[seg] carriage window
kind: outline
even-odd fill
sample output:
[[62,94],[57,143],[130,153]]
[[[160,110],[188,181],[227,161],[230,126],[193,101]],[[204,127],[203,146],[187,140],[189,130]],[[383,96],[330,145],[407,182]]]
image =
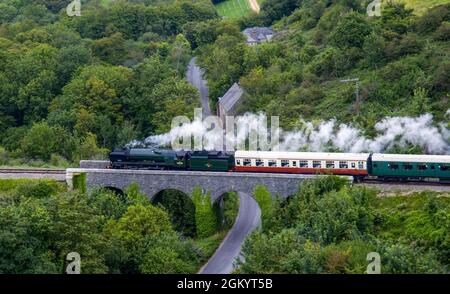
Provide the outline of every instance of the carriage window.
[[287,160],[281,160],[281,166],[284,167],[289,167],[289,161]]
[[269,160],[268,162],[268,166],[271,167],[277,166],[276,165],[276,161],[274,160]]
[[358,164],[358,168],[360,169],[364,169],[364,162],[363,161],[359,161]]
[[441,165],[440,168],[441,171],[450,171],[450,165]]
[[434,170],[435,168],[434,164],[433,166],[432,164],[431,169]]
[[348,162],[346,161],[340,161],[339,164],[339,168],[343,169],[347,169],[348,167]]
[[237,159],[239,160],[236,160],[236,163],[237,165],[241,165],[241,160]]
[[304,160],[300,161],[300,167],[303,168],[308,168],[308,161],[302,161]]
[[328,169],[332,169],[336,166],[335,165],[333,161],[327,161],[326,164],[326,168]]
[[414,167],[410,164],[404,164],[403,166],[404,170],[412,170],[413,168]]
[[357,167],[356,166],[356,165],[353,161],[351,164],[352,169],[353,168]]
[[378,167],[378,164],[376,164],[372,165],[376,168]]
[[321,161],[313,161],[313,168],[321,168]]
[[244,159],[243,163],[245,167],[246,166],[251,166],[251,159]]
[[292,164],[293,167],[297,167],[297,161],[293,161]]
[[256,166],[260,167],[258,166],[264,166],[264,162],[260,159],[257,159],[256,162]]
[[427,165],[421,164],[423,165],[417,165],[417,169],[420,170],[427,170]]
[[399,165],[398,164],[394,164],[390,163],[389,165],[388,163],[388,167],[393,170],[397,170],[399,167]]

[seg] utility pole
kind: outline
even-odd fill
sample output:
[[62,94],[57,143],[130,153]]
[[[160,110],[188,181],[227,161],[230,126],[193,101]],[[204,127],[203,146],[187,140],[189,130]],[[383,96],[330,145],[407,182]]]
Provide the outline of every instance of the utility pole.
[[356,96],[355,109],[357,114],[359,115],[360,109],[360,105],[359,88],[359,82],[360,82],[359,78],[352,78],[354,79],[350,79],[340,80],[341,83],[348,83],[355,82],[356,86]]

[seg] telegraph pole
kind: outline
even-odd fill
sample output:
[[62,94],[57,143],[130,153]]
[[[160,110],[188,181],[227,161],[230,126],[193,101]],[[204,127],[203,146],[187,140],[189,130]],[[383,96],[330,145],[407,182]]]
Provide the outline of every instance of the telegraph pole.
[[356,96],[355,109],[357,114],[359,115],[360,109],[360,104],[359,89],[359,85],[360,79],[358,78],[352,78],[354,79],[350,79],[340,80],[341,83],[348,83],[355,82],[356,89],[355,94],[356,92]]

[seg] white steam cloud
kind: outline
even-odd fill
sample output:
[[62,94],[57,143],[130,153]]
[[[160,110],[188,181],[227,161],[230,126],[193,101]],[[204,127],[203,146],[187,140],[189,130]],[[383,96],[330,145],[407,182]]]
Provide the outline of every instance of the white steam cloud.
[[[335,120],[323,121],[316,124],[303,121],[303,128],[293,131],[278,130],[280,141],[278,148],[281,151],[313,151],[318,152],[323,151],[352,152],[383,152],[396,146],[403,147],[412,145],[419,147],[427,154],[450,154],[450,130],[447,124],[442,123],[438,125],[433,124],[433,116],[428,113],[419,117],[387,117],[375,125],[376,134],[375,138],[368,138],[363,135],[362,131],[351,125],[345,124],[338,124]],[[217,142],[221,142],[220,133],[211,133],[201,120],[197,119],[192,122],[172,129],[169,133],[148,137],[143,143],[147,145],[169,146],[174,139],[187,135],[203,137],[204,150],[222,150]],[[260,120],[264,118],[264,114],[252,114],[248,113],[243,116],[235,118],[236,125],[247,124],[252,131],[261,130]],[[238,143],[246,137],[238,131],[237,138]],[[131,142],[130,146],[142,145],[142,142]],[[446,113],[450,120],[450,108]]]

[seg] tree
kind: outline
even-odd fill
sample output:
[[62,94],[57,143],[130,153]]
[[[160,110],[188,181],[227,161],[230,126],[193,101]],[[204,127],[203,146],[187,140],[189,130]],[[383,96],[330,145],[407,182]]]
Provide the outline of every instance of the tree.
[[428,96],[428,91],[423,88],[419,88],[414,90],[414,94],[412,98],[412,100],[410,104],[411,109],[411,113],[416,116],[418,116],[429,112],[430,110],[430,100]]
[[100,160],[106,158],[107,154],[108,154],[109,150],[104,148],[99,148],[97,145],[97,139],[95,135],[91,133],[87,133],[86,136],[78,147],[77,150],[77,155],[75,161],[84,160],[91,160],[96,159]]
[[65,143],[70,140],[67,135],[67,131],[60,127],[53,127],[44,122],[40,123],[34,124],[21,141],[21,150],[24,155],[30,158],[46,160],[49,160],[52,154],[53,153],[57,153],[62,151],[66,145]]
[[377,34],[373,33],[366,37],[364,42],[363,49],[365,55],[364,60],[370,68],[376,68],[384,64],[385,60],[385,56],[384,52],[386,44],[384,38]]
[[331,37],[331,41],[337,46],[341,48],[356,47],[361,48],[364,42],[364,39],[371,33],[372,29],[370,25],[363,17],[356,13],[350,13],[342,19],[338,24],[333,33]]
[[155,196],[154,201],[155,205],[159,205],[165,209],[171,217],[171,221],[175,230],[181,233],[185,236],[193,237],[196,233],[195,222],[195,206],[192,201],[188,196],[181,192],[176,190],[164,190],[159,193]]
[[203,194],[200,187],[196,187],[193,192],[192,199],[195,206],[195,217],[197,234],[198,238],[205,238],[211,236],[215,231],[217,226],[216,221],[216,217],[214,213],[213,206],[211,202],[211,198],[210,194]]
[[268,218],[271,214],[272,206],[272,197],[270,193],[266,187],[261,185],[257,185],[254,189],[253,194],[261,210],[261,214],[263,225],[263,229],[269,220]]
[[126,211],[118,221],[110,220],[107,226],[107,230],[110,235],[124,241],[127,247],[131,249],[136,247],[141,242],[149,235],[158,235],[171,230],[171,223],[168,214],[159,208],[150,205],[144,206],[140,204],[129,206]]
[[125,45],[125,41],[121,33],[116,33],[108,37],[93,41],[92,48],[93,55],[110,64],[115,65],[119,65],[123,63],[127,57],[127,53]]
[[172,68],[175,68],[176,72],[178,72],[181,76],[184,74],[184,70],[190,59],[190,50],[191,46],[188,40],[182,34],[178,34],[175,39],[174,43],[172,45],[172,49],[168,57],[168,61],[172,64]]
[[265,20],[267,24],[271,24],[273,22],[285,16],[289,15],[299,5],[297,0],[268,0],[264,1],[261,7],[262,16]]

